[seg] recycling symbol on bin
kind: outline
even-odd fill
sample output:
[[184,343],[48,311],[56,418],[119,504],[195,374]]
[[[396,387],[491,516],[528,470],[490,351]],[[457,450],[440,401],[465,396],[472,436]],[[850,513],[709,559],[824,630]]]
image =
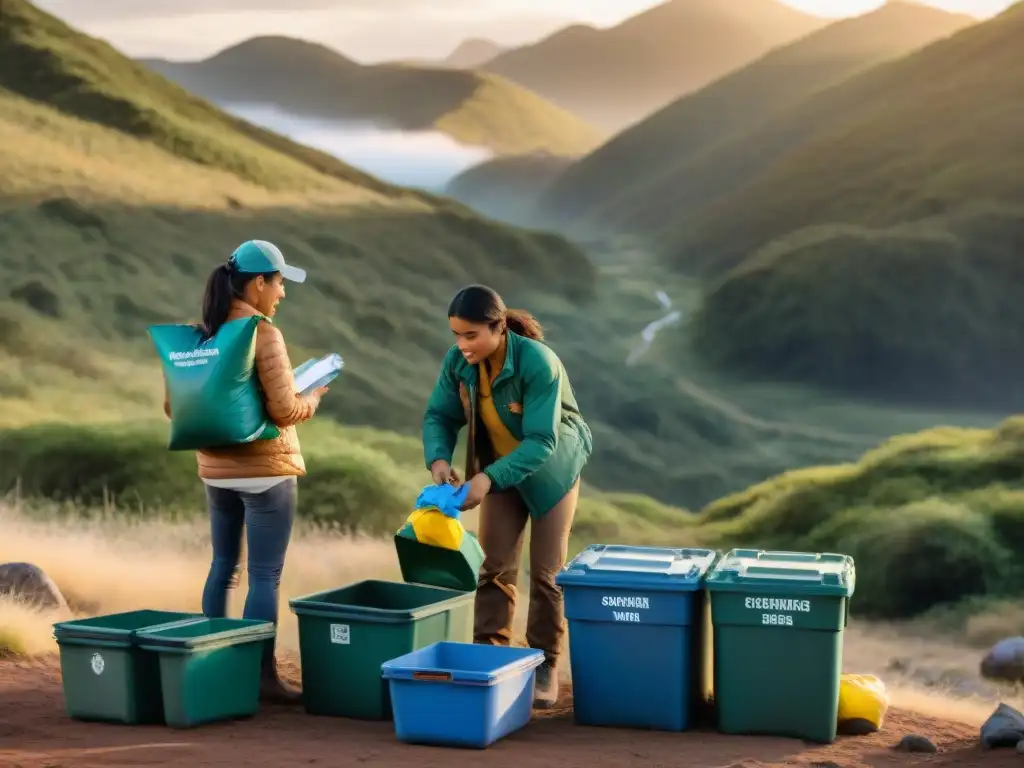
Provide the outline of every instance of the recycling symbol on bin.
[[102,674],[105,667],[105,661],[100,653],[94,653],[91,658],[90,662],[92,670],[97,676]]

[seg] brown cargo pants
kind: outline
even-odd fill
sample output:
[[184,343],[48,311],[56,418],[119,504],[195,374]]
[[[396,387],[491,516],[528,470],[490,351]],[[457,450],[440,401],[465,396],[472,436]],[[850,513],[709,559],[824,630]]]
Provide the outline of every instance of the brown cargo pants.
[[[511,489],[487,495],[481,505],[478,535],[485,557],[478,579],[474,618],[474,643],[507,645],[511,643],[519,572],[525,529],[530,515],[518,491]],[[544,651],[547,661],[554,667],[557,663],[565,630],[563,593],[554,580],[567,559],[568,541],[579,495],[579,479],[573,487],[552,510],[531,523],[529,562],[530,578],[530,597],[526,639],[529,647]]]

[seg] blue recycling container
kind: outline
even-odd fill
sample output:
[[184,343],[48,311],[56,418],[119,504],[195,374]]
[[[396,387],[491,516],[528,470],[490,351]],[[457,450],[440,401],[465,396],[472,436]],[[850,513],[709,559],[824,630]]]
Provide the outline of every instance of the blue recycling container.
[[441,641],[383,663],[380,670],[389,687],[396,737],[404,743],[483,749],[527,725],[531,718],[535,681],[535,671],[544,661],[543,651],[526,648]]
[[569,637],[570,663],[573,684],[575,721],[581,725],[639,728],[682,732],[690,727],[695,711],[707,704],[713,679],[711,629],[708,601],[703,587],[704,577],[720,556],[715,550],[593,545],[576,556],[558,576],[555,582],[563,588]]

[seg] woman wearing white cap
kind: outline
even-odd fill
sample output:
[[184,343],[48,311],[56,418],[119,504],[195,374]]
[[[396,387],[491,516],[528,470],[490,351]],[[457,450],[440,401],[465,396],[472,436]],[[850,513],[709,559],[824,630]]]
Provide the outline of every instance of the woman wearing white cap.
[[[205,484],[210,517],[213,558],[201,601],[206,617],[225,617],[228,590],[236,585],[244,529],[246,535],[248,590],[242,617],[277,622],[280,580],[296,510],[298,477],[306,473],[295,426],[313,417],[326,386],[304,396],[296,390],[293,371],[281,331],[269,321],[259,323],[255,346],[255,366],[268,416],[280,430],[279,437],[226,447],[197,450],[198,474]],[[207,281],[202,312],[204,338],[212,337],[228,321],[259,314],[271,319],[285,294],[284,280],[303,283],[306,272],[287,264],[280,250],[270,242],[254,240],[240,244],[228,262],[215,268]],[[300,700],[300,693],[289,686],[277,673],[273,642],[268,642],[264,653],[261,677],[261,699],[290,704]],[[164,410],[170,418],[170,404],[165,397]]]

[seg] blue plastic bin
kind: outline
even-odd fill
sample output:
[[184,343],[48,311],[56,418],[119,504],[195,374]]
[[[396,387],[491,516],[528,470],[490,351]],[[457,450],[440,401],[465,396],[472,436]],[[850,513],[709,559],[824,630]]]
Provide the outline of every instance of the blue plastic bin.
[[456,746],[483,749],[526,725],[531,718],[536,668],[544,661],[543,652],[535,649],[441,641],[384,663],[381,671],[389,686],[396,737],[404,743],[443,746]]
[[703,579],[720,555],[716,550],[594,545],[579,553],[555,579],[563,589],[568,626],[575,720],[579,725],[626,727],[682,732],[690,727],[695,710],[707,703],[712,683],[711,625]]

